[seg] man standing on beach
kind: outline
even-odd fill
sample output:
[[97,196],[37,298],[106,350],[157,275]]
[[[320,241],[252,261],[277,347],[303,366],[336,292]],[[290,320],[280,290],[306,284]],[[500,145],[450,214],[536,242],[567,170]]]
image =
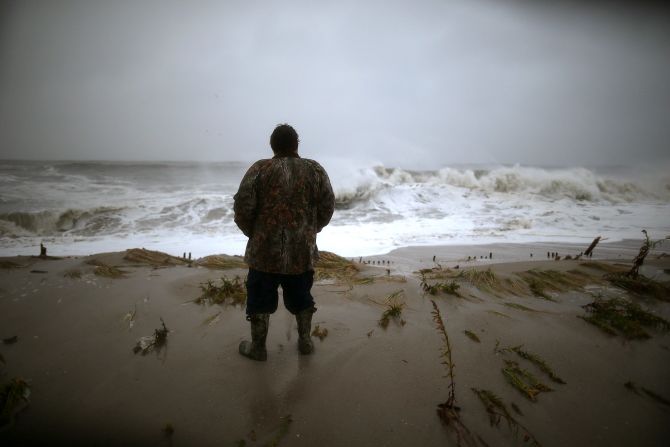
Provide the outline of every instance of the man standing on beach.
[[298,346],[300,354],[312,354],[311,327],[312,315],[316,310],[311,292],[315,265],[318,258],[316,236],[329,222],[334,211],[334,196],[327,173],[316,161],[301,158],[298,154],[299,137],[293,127],[287,124],[279,124],[270,136],[270,145],[274,154],[274,158],[260,160],[253,164],[246,173],[234,198],[235,223],[249,239],[246,247],[245,260],[249,267],[246,284],[247,292],[246,318],[251,324],[251,341],[242,341],[239,346],[239,353],[254,360],[265,361],[268,356],[265,345],[269,324],[269,318],[278,308],[278,285],[282,286],[284,305],[296,317],[299,335]]

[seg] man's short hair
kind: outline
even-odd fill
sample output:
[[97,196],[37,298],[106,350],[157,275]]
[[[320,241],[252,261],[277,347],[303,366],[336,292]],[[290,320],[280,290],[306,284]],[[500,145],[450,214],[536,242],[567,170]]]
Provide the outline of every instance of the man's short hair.
[[287,154],[297,152],[299,141],[298,135],[294,128],[288,124],[284,123],[276,126],[270,138],[270,144],[272,149],[275,154]]

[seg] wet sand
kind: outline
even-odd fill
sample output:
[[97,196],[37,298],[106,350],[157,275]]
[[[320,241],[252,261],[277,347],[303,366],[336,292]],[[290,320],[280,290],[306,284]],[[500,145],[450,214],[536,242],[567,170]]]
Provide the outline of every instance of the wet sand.
[[[510,245],[457,247],[413,247],[364,260],[384,262],[379,266],[360,264],[359,280],[325,279],[317,282],[313,290],[318,309],[313,322],[329,332],[322,341],[314,337],[316,352],[311,356],[298,355],[296,323],[283,307],[271,317],[267,363],[253,362],[237,354],[238,343],[250,333],[243,308],[227,305],[200,305],[193,302],[205,281],[245,274],[245,269],[218,270],[182,265],[161,268],[129,263],[118,253],[52,260],[5,258],[24,267],[0,269],[0,338],[19,337],[14,344],[0,344],[2,382],[20,376],[31,383],[30,405],[18,415],[14,425],[0,433],[1,445],[106,445],[263,446],[276,441],[283,446],[432,446],[457,445],[453,434],[436,415],[436,406],[448,398],[448,381],[439,355],[443,344],[431,317],[431,298],[438,304],[449,335],[455,367],[456,399],[463,423],[490,446],[524,444],[504,423],[491,427],[486,411],[470,388],[490,389],[509,406],[514,403],[524,415],[513,414],[544,446],[639,445],[668,445],[670,406],[625,388],[628,381],[670,398],[670,335],[653,329],[648,340],[631,340],[608,335],[578,317],[597,294],[607,297],[629,295],[599,280],[583,289],[548,293],[554,301],[481,289],[459,279],[461,298],[446,294],[424,295],[416,269],[434,267],[432,256],[444,267],[490,269],[503,279],[531,269],[564,271],[579,270],[600,279],[602,273],[577,261],[546,261],[546,251],[577,255],[585,247]],[[508,383],[501,372],[505,360],[516,361],[554,389],[530,401]],[[493,352],[497,341],[502,347],[519,345],[543,358],[567,384],[555,384],[532,365],[510,352]],[[618,245],[601,244],[594,258],[609,264],[628,264],[639,246],[632,242]],[[137,340],[159,328],[161,317],[170,331],[164,349],[143,356],[132,352]],[[378,325],[385,298],[396,290],[403,290],[403,324],[392,320],[385,330]],[[670,248],[662,246],[653,251],[641,272],[660,281],[669,281],[670,260],[657,256]],[[91,257],[128,272],[121,279],[94,275]],[[644,308],[669,320],[670,302],[634,296]],[[467,256],[482,256],[493,251],[493,260],[467,261]],[[474,332],[482,342],[471,341],[463,330]],[[74,269],[80,272],[80,278],[63,276]],[[170,436],[163,431],[168,423],[175,430]],[[132,328],[128,315],[134,313]]]

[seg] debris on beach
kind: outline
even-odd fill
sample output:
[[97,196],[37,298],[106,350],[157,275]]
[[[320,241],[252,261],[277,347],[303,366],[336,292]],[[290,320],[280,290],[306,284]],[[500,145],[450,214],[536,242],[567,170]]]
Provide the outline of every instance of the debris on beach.
[[80,279],[82,275],[81,271],[77,269],[70,269],[72,270],[67,270],[63,275],[64,277],[72,279]]
[[508,383],[521,392],[527,398],[534,402],[537,401],[537,395],[542,392],[554,391],[551,388],[541,382],[530,372],[520,367],[519,363],[509,360],[504,361],[505,366],[501,370]]
[[[470,389],[476,394],[480,401],[484,406],[489,417],[489,421],[491,426],[499,427],[501,420],[504,419],[510,429],[516,435],[521,437],[524,443],[530,443],[531,446],[539,446],[541,445],[528,428],[527,428],[511,415],[501,398],[491,391],[484,389],[473,388]],[[512,405],[516,412],[520,412],[515,404]]]
[[141,248],[126,249],[123,259],[130,262],[141,264],[145,264],[156,267],[163,266],[183,265],[188,263],[188,262],[178,257],[174,256],[158,251],[154,251]]
[[453,280],[446,282],[438,282],[431,284],[428,283],[425,275],[421,272],[421,282],[420,284],[423,291],[431,295],[436,295],[441,292],[459,297],[461,296],[458,292],[460,285]]
[[140,353],[145,355],[154,350],[159,351],[164,347],[167,342],[167,337],[169,332],[162,318],[159,318],[162,324],[162,328],[156,329],[153,335],[141,337],[133,349],[134,354]]
[[632,381],[627,381],[624,385],[627,389],[633,392],[638,395],[645,395],[653,400],[658,403],[667,407],[670,407],[670,400],[651,390],[643,386],[639,387]]
[[473,332],[469,330],[465,330],[463,331],[466,336],[475,342],[480,343],[481,343],[481,341],[477,335]]
[[243,280],[239,276],[235,276],[232,280],[225,277],[221,277],[221,285],[216,285],[213,281],[209,280],[199,286],[202,292],[200,296],[193,301],[198,304],[225,304],[228,299],[232,305],[245,305],[247,296]]
[[456,437],[456,443],[459,447],[463,443],[470,446],[478,445],[470,431],[460,418],[460,408],[456,402],[454,371],[455,367],[452,356],[452,351],[446,327],[439,308],[434,300],[431,300],[433,308],[431,312],[435,326],[442,340],[442,347],[440,351],[440,357],[447,373],[445,377],[449,380],[448,387],[448,396],[445,402],[438,404],[437,409],[437,414],[441,421],[453,432]]
[[392,319],[402,326],[404,326],[405,322],[401,317],[403,308],[407,305],[401,298],[404,296],[404,290],[399,289],[388,296],[383,304],[386,308],[377,324],[385,330]]
[[637,304],[622,298],[612,298],[608,300],[598,297],[593,302],[582,306],[589,314],[578,317],[594,325],[603,331],[611,335],[620,335],[627,339],[649,339],[651,336],[644,328],[655,328],[662,331],[666,331],[670,330],[670,322],[660,317],[646,311]]
[[3,339],[3,343],[8,345],[10,344],[14,344],[18,342],[18,336],[16,335],[9,337]]
[[123,322],[127,322],[128,324],[128,330],[132,330],[134,324],[137,311],[136,305],[134,309],[132,312],[130,312],[126,313],[123,318]]
[[322,328],[317,324],[313,330],[311,334],[312,336],[317,337],[318,337],[321,342],[322,340],[328,336],[328,329],[326,328]]
[[589,246],[584,253],[584,257],[591,257],[594,249],[600,241],[601,240],[601,236],[597,236],[592,242]]
[[109,265],[99,260],[95,259],[92,259],[85,262],[89,265],[95,266],[94,273],[95,275],[104,277],[113,278],[120,278],[124,276],[127,272],[121,270],[116,267]]
[[29,399],[31,391],[28,382],[20,378],[14,378],[0,387],[0,430],[8,427],[12,425],[17,414],[29,405]]

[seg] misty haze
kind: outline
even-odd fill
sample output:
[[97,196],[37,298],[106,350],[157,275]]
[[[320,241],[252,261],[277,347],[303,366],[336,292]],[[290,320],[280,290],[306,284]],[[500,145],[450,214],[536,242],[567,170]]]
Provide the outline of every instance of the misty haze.
[[[423,445],[570,445],[667,445],[670,364],[667,360],[670,278],[670,65],[670,9],[647,2],[603,2],[512,0],[340,1],[0,0],[0,339],[0,445],[164,445]],[[253,162],[274,157],[269,136],[280,122],[292,125],[299,135],[298,157],[318,161],[328,174],[335,198],[335,213],[316,238],[322,258],[314,271],[316,355],[307,360],[295,354],[295,321],[282,309],[271,318],[266,366],[251,365],[235,353],[246,324],[248,240],[236,221],[234,197]],[[450,392],[439,357],[445,343],[456,359],[458,407]],[[434,332],[441,308],[447,333]],[[566,379],[548,375],[541,356]],[[533,385],[523,371],[545,375]],[[454,434],[463,423],[473,435]],[[235,299],[220,294],[237,286]]]

